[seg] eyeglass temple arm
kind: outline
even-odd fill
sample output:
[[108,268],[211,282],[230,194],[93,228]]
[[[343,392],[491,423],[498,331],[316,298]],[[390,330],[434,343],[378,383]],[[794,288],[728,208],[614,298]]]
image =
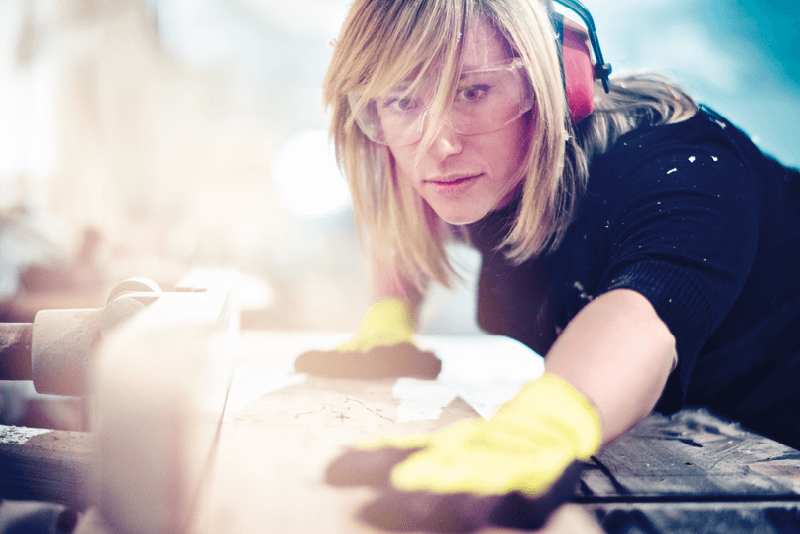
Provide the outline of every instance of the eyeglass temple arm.
[[595,78],[601,80],[605,92],[609,93],[609,76],[612,71],[611,65],[604,62],[597,37],[595,24],[592,16],[588,9],[581,3],[577,0],[553,0],[557,3],[577,13],[583,20],[586,23],[595,57]]

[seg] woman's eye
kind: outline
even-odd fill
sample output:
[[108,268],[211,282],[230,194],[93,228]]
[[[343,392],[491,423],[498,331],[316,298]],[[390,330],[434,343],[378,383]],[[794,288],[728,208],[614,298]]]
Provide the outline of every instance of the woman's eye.
[[382,106],[383,107],[395,112],[409,112],[417,107],[416,99],[408,97],[393,97],[385,100]]
[[396,107],[404,111],[406,111],[412,108],[413,106],[413,101],[409,98],[403,98],[396,101]]
[[474,102],[486,97],[490,89],[489,85],[464,85],[459,90],[459,97],[469,102]]

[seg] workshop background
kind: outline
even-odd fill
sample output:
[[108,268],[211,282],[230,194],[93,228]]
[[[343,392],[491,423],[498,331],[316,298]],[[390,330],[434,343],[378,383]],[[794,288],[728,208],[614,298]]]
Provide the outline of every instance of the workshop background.
[[[327,141],[327,118],[321,106],[320,86],[335,38],[351,0],[0,0],[0,322],[29,321],[40,308],[102,306],[109,286],[134,275],[152,278],[166,288],[192,266],[235,267],[249,275],[253,326],[273,329],[354,330],[369,301],[369,287],[346,190]],[[603,52],[616,73],[653,68],[679,79],[696,97],[742,126],[765,151],[794,166],[800,165],[800,137],[795,133],[800,113],[800,47],[796,37],[800,8],[798,0],[613,0],[585,0],[594,15]],[[472,289],[477,259],[469,250],[453,249],[466,280],[463,290],[450,294],[437,287],[422,319],[427,333],[475,333]]]

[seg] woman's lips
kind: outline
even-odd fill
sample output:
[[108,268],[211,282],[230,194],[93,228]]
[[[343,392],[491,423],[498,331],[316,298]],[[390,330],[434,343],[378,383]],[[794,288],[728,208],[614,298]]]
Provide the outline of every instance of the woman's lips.
[[444,195],[455,195],[464,191],[473,185],[482,175],[482,172],[481,174],[456,177],[447,177],[439,179],[428,180],[428,183],[433,186],[438,193]]

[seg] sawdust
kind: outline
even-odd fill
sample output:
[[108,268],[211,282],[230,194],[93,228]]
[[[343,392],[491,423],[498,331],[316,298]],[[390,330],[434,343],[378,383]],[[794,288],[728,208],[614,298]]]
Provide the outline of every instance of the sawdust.
[[36,436],[49,432],[51,430],[24,427],[10,426],[0,426],[0,444],[17,445],[23,445]]

